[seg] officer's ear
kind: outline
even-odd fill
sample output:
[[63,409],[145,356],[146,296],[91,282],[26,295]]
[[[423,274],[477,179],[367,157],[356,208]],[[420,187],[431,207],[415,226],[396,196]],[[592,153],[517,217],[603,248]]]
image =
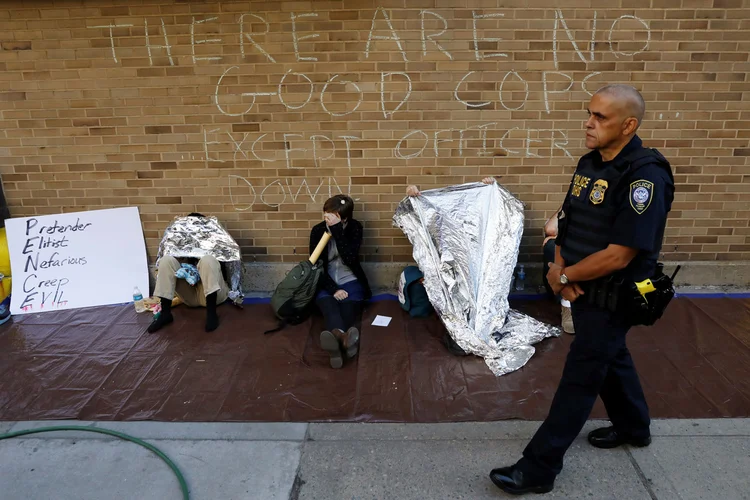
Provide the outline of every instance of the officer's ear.
[[634,134],[639,127],[639,123],[637,118],[631,116],[625,119],[622,125],[622,134],[628,136]]

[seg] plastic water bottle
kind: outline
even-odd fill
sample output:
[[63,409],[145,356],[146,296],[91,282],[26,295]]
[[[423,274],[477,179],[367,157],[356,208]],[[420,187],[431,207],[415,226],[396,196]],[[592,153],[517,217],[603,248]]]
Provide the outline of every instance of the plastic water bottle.
[[137,313],[141,313],[146,311],[146,306],[145,308],[143,297],[138,287],[134,287],[133,298],[135,309]]
[[517,278],[515,281],[515,289],[518,291],[523,291],[525,287],[525,276],[524,265],[520,265],[520,266],[519,270],[517,274]]

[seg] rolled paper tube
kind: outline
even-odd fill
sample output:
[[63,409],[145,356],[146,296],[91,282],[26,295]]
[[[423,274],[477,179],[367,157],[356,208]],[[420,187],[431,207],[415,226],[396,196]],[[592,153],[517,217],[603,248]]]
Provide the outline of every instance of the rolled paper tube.
[[314,265],[322,253],[328,243],[331,236],[328,232],[325,232],[320,241],[311,255],[309,259],[310,263]]

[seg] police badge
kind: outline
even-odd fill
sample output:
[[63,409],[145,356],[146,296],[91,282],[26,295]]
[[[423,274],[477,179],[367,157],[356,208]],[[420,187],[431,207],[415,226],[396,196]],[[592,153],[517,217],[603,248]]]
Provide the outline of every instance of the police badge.
[[648,207],[650,206],[654,184],[649,181],[641,179],[630,184],[630,203],[635,212],[640,215],[645,212]]
[[589,197],[591,202],[594,204],[601,204],[604,200],[604,194],[608,187],[608,181],[601,179],[595,181]]

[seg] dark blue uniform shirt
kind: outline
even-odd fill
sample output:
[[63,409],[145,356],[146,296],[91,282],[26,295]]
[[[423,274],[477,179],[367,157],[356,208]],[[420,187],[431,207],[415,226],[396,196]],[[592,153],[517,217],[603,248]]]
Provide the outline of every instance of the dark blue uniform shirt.
[[[653,275],[662,245],[667,217],[674,197],[674,185],[666,169],[655,162],[641,167],[624,181],[618,190],[616,203],[618,207],[615,221],[610,234],[610,243],[638,249],[638,253],[623,274],[634,281],[640,281]],[[599,164],[604,168],[642,147],[642,142],[637,135],[628,144],[612,161],[603,162],[597,152]]]

